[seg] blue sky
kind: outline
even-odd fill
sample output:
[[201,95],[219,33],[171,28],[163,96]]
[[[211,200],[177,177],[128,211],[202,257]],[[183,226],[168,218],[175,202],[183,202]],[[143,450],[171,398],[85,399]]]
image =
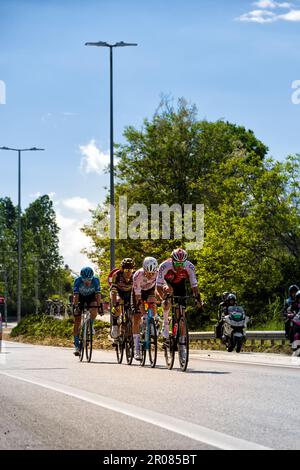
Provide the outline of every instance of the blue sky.
[[[223,118],[251,129],[270,149],[270,154],[278,159],[300,151],[299,140],[300,106],[292,103],[292,83],[300,77],[299,63],[300,37],[300,2],[276,2],[269,0],[250,1],[246,0],[86,0],[0,0],[0,80],[6,84],[6,104],[0,104],[0,146],[26,147],[37,146],[44,147],[46,152],[23,153],[22,182],[22,204],[24,208],[39,194],[52,194],[61,227],[61,249],[66,261],[78,270],[85,259],[78,251],[88,242],[79,232],[80,225],[89,220],[88,208],[96,205],[105,195],[104,186],[109,184],[108,175],[103,174],[103,165],[107,160],[109,145],[109,50],[83,46],[86,41],[137,42],[139,47],[115,49],[114,57],[115,142],[122,142],[122,131],[126,125],[141,126],[144,118],[152,116],[159,103],[162,93],[178,98],[182,96],[198,107],[199,117],[211,120]],[[17,203],[17,156],[10,152],[0,152],[1,174],[0,197],[9,196]]]

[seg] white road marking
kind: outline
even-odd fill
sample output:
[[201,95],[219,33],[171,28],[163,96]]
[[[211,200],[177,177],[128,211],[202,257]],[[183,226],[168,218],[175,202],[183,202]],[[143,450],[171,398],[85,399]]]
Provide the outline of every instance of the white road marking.
[[244,440],[189,422],[160,413],[124,403],[110,398],[62,384],[41,379],[34,378],[28,378],[0,370],[0,374],[15,379],[35,385],[73,397],[100,407],[114,411],[173,432],[220,449],[227,450],[271,450],[270,448],[248,441]]

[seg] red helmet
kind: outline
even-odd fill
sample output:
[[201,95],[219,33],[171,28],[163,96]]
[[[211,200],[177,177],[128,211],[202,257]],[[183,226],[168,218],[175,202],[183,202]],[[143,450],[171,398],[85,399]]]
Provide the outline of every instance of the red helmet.
[[172,254],[171,255],[173,262],[182,262],[182,263],[186,261],[188,256],[186,251],[184,249],[180,248],[173,250]]

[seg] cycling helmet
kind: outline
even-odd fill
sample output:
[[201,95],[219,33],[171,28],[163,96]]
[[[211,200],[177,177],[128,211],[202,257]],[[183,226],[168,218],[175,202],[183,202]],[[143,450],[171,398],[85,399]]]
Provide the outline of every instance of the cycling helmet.
[[184,262],[186,261],[188,256],[186,251],[184,249],[180,248],[173,250],[171,255],[173,262]]
[[229,294],[229,292],[223,292],[222,297],[222,298],[224,302],[227,298]]
[[121,262],[121,268],[124,269],[134,269],[135,265],[135,263],[133,259],[131,258],[124,258]]
[[82,267],[80,274],[82,278],[82,279],[87,280],[91,280],[93,278],[94,274],[94,272],[92,268],[88,267],[84,267],[83,269]]
[[227,301],[231,301],[232,300],[236,301],[236,296],[234,294],[230,293],[229,295],[228,293],[227,300]]
[[289,294],[290,296],[292,291],[297,291],[295,292],[299,291],[299,287],[296,285],[291,285],[288,290],[289,292]]
[[295,299],[299,301],[300,299],[300,290],[299,290],[296,292]]
[[158,263],[156,259],[152,257],[146,257],[143,262],[143,267],[144,271],[149,273],[153,273],[158,271]]

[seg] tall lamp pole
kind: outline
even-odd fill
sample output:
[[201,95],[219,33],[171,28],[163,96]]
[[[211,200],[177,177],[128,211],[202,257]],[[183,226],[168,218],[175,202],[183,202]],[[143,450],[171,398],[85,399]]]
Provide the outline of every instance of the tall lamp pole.
[[22,268],[22,262],[21,258],[22,250],[22,244],[21,221],[21,152],[26,151],[43,151],[44,149],[35,147],[23,149],[18,149],[6,147],[0,147],[0,150],[5,150],[18,152],[18,283],[17,306],[17,322],[19,323],[21,320],[21,304],[22,276],[21,272]]
[[7,270],[5,265],[0,265],[0,273],[3,273],[4,285],[4,315],[5,327],[7,328],[7,290],[8,292],[7,285]]
[[98,41],[100,42],[88,42],[84,44],[87,46],[108,47],[110,50],[110,208],[111,206],[110,215],[110,265],[111,271],[115,266],[115,227],[114,198],[114,156],[113,151],[114,147],[113,132],[113,48],[119,47],[136,46],[139,44],[135,43],[126,43],[122,41],[114,44],[110,44],[106,42]]

